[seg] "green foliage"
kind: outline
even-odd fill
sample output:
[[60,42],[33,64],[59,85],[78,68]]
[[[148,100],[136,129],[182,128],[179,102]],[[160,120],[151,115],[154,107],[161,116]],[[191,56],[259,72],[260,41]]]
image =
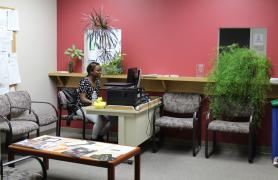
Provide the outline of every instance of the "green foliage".
[[221,49],[222,50],[218,57],[214,62],[214,66],[210,74],[208,79],[210,83],[207,84],[205,90],[207,96],[212,96],[211,98],[210,109],[212,110],[214,117],[219,118],[223,117],[228,118],[240,117],[244,112],[253,111],[253,119],[255,124],[259,126],[263,113],[264,106],[266,102],[267,93],[270,88],[270,84],[269,80],[270,76],[269,73],[271,65],[266,57],[259,54],[252,50],[245,48],[241,48],[236,45],[232,45]]
[[107,63],[103,64],[102,65],[102,69],[104,74],[114,75],[118,74],[122,74],[123,73],[122,62],[122,54],[118,53],[115,57],[114,59]]
[[84,57],[84,55],[83,50],[81,50],[77,48],[76,47],[73,43],[72,47],[67,49],[64,53],[65,54],[71,58],[69,59],[74,59],[76,58],[80,60]]

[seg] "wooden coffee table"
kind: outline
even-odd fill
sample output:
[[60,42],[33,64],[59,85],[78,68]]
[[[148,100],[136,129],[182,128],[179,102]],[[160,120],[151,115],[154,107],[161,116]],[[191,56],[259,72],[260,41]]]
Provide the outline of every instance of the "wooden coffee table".
[[[19,145],[15,143],[9,146],[8,157],[9,161],[14,159],[14,155],[17,154],[28,155],[32,155],[40,157],[42,157],[45,165],[48,170],[49,166],[49,159],[53,159],[58,160],[70,162],[82,164],[95,166],[99,167],[103,167],[108,169],[108,180],[114,180],[115,178],[115,168],[117,165],[122,163],[130,158],[134,157],[135,169],[134,179],[136,180],[140,180],[140,153],[141,151],[139,147],[135,147],[130,151],[117,157],[116,159],[109,161],[101,161],[94,159],[90,157],[83,157],[85,156],[77,157],[72,156],[59,152],[57,152],[48,150],[36,149]],[[67,139],[71,139],[69,138],[64,138]]]

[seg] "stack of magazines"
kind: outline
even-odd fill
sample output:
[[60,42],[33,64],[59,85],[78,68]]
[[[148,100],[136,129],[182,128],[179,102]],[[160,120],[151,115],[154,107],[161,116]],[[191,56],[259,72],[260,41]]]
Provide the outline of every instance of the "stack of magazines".
[[121,155],[126,153],[134,149],[134,147],[117,145],[118,144],[111,144],[91,141],[75,139],[65,138],[45,135],[40,137],[32,139],[28,139],[15,143],[17,145],[29,148],[33,148],[35,149],[54,152],[63,154],[78,158],[83,157],[91,158],[102,161],[110,161],[115,159]]

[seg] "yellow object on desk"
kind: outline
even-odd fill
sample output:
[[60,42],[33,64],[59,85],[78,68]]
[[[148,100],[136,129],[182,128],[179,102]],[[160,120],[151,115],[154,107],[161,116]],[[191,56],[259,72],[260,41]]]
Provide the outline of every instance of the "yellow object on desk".
[[106,104],[107,103],[103,101],[102,97],[99,97],[95,102],[94,100],[93,106],[98,109],[105,108]]

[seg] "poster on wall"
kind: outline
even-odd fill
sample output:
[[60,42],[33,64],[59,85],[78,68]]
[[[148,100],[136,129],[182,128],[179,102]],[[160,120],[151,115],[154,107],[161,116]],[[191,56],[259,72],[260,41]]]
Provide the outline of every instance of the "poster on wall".
[[100,33],[94,33],[90,30],[86,31],[84,35],[84,39],[85,45],[84,43],[84,48],[85,56],[84,54],[83,72],[85,71],[88,64],[94,61],[99,62],[97,63],[103,64],[107,63],[114,59],[120,52],[121,54],[121,30],[119,29],[112,29],[109,35],[110,39],[104,38],[101,37]]
[[251,28],[250,39],[250,49],[252,49],[259,53],[263,55],[266,55],[266,45],[267,29],[265,28]]

